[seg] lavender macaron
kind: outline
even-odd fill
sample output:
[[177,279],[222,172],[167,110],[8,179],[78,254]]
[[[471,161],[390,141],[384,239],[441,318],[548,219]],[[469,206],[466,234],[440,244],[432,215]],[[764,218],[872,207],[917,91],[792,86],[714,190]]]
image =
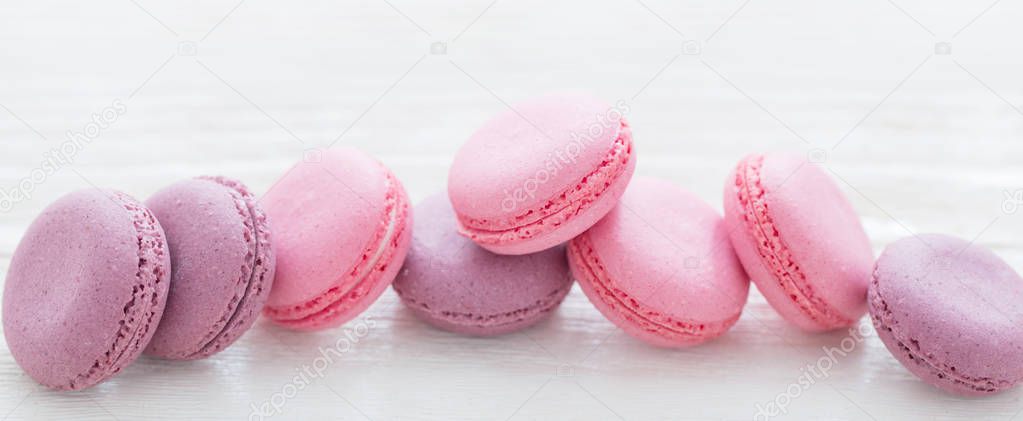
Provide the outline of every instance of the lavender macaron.
[[201,177],[176,183],[156,193],[146,203],[160,221],[166,233],[174,269],[164,317],[146,353],[168,359],[198,359],[210,356],[226,348],[242,336],[257,319],[270,292],[274,275],[275,261],[267,217],[249,190],[242,183],[223,177]]
[[1005,262],[989,250],[960,239],[942,235],[921,235],[898,241],[887,247],[877,262],[868,293],[870,314],[879,337],[896,358],[911,372],[926,382],[951,393],[970,396],[997,393],[1013,387],[1023,381],[1023,279]]
[[151,339],[164,311],[171,273],[171,264],[163,229],[150,210],[124,193],[102,190],[84,190],[66,195],[45,209],[29,227],[13,256],[6,280],[3,298],[3,324],[6,341],[15,360],[29,376],[47,387],[62,390],[79,390],[95,385],[111,377],[137,359]]
[[418,221],[413,230],[413,242],[404,267],[392,286],[403,302],[418,318],[438,328],[462,334],[476,336],[491,336],[509,333],[523,329],[545,319],[557,308],[571,288],[572,280],[563,245],[534,254],[515,256],[497,255],[482,248],[458,234],[458,221],[446,194],[438,194],[427,199],[414,209]]

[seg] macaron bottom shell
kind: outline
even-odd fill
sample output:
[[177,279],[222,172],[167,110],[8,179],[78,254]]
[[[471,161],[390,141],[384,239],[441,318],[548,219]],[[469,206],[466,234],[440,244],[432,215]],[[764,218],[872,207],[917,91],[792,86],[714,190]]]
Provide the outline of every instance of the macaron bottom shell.
[[499,314],[484,314],[464,313],[431,310],[428,305],[419,302],[405,294],[400,289],[394,288],[405,305],[421,320],[439,329],[464,335],[484,337],[497,336],[515,332],[525,329],[547,319],[554,310],[558,308],[571,289],[571,282],[565,288],[557,290],[530,306],[511,312]]
[[574,274],[583,292],[594,306],[609,320],[630,335],[656,346],[668,348],[681,348],[699,345],[722,335],[737,323],[742,313],[726,320],[706,323],[677,319],[647,307],[634,297],[615,287],[614,283],[609,277],[602,261],[593,248],[590,238],[584,234],[571,241],[568,250],[569,260]]

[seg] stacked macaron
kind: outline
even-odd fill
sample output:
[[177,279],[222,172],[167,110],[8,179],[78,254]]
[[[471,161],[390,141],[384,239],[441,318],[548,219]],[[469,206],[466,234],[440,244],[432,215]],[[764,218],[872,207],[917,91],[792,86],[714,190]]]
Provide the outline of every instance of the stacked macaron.
[[594,98],[574,95],[556,95],[524,102],[488,121],[470,137],[458,153],[450,170],[447,194],[437,194],[416,207],[420,221],[413,233],[413,245],[405,266],[393,288],[413,314],[433,326],[460,334],[487,336],[515,332],[542,321],[558,307],[572,286],[564,244],[593,226],[614,208],[632,177],[636,161],[630,127],[619,110]]

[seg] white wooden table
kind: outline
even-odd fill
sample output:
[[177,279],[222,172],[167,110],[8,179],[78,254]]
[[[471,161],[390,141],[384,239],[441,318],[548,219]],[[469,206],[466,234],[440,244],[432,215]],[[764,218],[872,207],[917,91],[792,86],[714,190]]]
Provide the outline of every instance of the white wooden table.
[[[0,189],[31,190],[31,199],[18,201],[0,216],[0,277],[26,225],[49,202],[74,189],[111,185],[143,198],[174,180],[201,174],[230,174],[261,192],[306,151],[336,143],[361,147],[394,168],[417,201],[443,188],[452,154],[480,123],[515,101],[553,91],[583,91],[628,103],[640,158],[639,173],[672,179],[718,206],[725,175],[740,157],[753,151],[788,150],[813,153],[837,175],[862,216],[876,249],[909,233],[942,232],[977,240],[1023,270],[1023,205],[1004,196],[1023,188],[1023,55],[1021,51],[1023,2],[848,1],[495,0],[449,1],[380,0],[272,2],[264,0],[72,2],[13,0],[0,5]],[[849,353],[834,354],[848,333],[808,336],[784,325],[754,290],[741,322],[726,337],[705,346],[681,351],[654,350],[626,336],[600,316],[576,288],[552,320],[523,333],[495,339],[467,339],[423,326],[388,292],[361,320],[341,329],[311,334],[286,332],[261,322],[231,349],[209,360],[184,363],[143,358],[112,381],[82,393],[55,393],[36,385],[18,369],[5,346],[0,344],[0,418],[27,419],[247,418],[262,404],[279,406],[279,419],[753,419],[761,408],[785,409],[780,419],[1023,419],[1023,390],[982,399],[962,399],[939,393],[915,379],[893,359],[869,328]],[[91,132],[93,138],[41,177],[41,162],[66,142],[66,132]],[[344,335],[344,353],[315,376],[301,374]],[[112,106],[125,112],[96,130],[91,115]]]

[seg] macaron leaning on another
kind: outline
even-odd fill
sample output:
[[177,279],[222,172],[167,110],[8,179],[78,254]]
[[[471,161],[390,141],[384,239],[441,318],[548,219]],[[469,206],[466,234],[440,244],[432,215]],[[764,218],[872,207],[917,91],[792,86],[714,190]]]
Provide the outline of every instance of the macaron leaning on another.
[[637,177],[625,192],[618,207],[592,228],[570,242],[568,250],[571,269],[587,297],[605,317],[629,334],[650,344],[666,347],[684,347],[696,345],[721,336],[737,322],[748,297],[749,281],[731,247],[722,218],[714,209],[694,195],[662,180]]
[[136,360],[149,343],[161,319],[166,303],[171,274],[171,264],[163,230],[151,211],[131,197],[120,192],[104,190],[83,190],[64,196],[46,208],[28,228],[15,252],[6,278],[3,299],[3,324],[6,341],[15,360],[27,374],[41,384],[54,389],[73,390],[85,389],[108,379]]
[[201,177],[176,183],[154,194],[146,203],[160,221],[166,234],[174,270],[164,317],[146,352],[151,355],[169,359],[197,359],[210,356],[228,347],[250,328],[258,317],[270,291],[274,275],[275,260],[270,234],[270,225],[265,213],[247,188],[239,182],[223,177]]
[[415,207],[417,223],[414,229],[413,243],[403,269],[392,286],[404,303],[418,318],[438,328],[467,335],[490,336],[518,331],[546,319],[560,304],[571,288],[572,284],[564,247],[557,247],[533,254],[521,256],[498,255],[485,250],[457,233],[457,220],[446,194],[436,194]]
[[742,160],[727,181],[724,193],[724,214],[733,245],[748,274],[769,303],[785,319],[808,332],[822,332],[854,325],[866,311],[866,292],[873,263],[872,249],[859,217],[840,189],[819,165],[810,163],[802,156],[786,154],[750,155]]
[[406,192],[396,177],[378,161],[355,149],[341,148],[323,151],[321,158],[299,162],[284,174],[261,200],[274,226],[274,244],[277,255],[276,277],[263,314],[284,327],[301,330],[312,330],[336,327],[356,317],[373,303],[386,289],[400,270],[411,241],[412,216]]
[[906,238],[889,245],[878,259],[869,290],[869,307],[873,323],[882,341],[901,364],[927,383],[954,394],[970,396],[993,394],[1013,388],[1023,381],[1023,278],[1004,261],[988,249],[954,237],[930,234]]
[[628,108],[620,103],[614,106],[586,96],[574,95],[560,95],[540,98],[515,105],[509,110],[495,117],[474,133],[457,154],[449,174],[449,194],[463,234],[493,253],[516,255],[534,253],[564,243],[592,226],[613,208],[633,175],[636,160],[630,127],[623,117]]

